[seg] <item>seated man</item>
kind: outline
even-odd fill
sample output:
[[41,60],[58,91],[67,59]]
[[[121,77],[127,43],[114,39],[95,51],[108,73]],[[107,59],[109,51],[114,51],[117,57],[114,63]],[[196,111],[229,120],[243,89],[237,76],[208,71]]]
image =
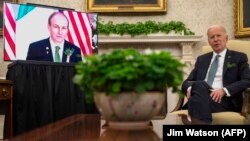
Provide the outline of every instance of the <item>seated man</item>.
[[220,25],[214,25],[209,27],[207,31],[208,42],[214,51],[209,53],[202,55],[198,57],[194,68],[182,85],[182,90],[186,95],[188,99],[187,105],[189,117],[200,120],[208,124],[212,122],[212,113],[216,112],[229,111],[233,111],[240,112],[242,105],[242,93],[246,88],[250,86],[250,73],[247,55],[244,53],[231,50],[227,49],[226,44],[228,40],[228,36],[224,27]]

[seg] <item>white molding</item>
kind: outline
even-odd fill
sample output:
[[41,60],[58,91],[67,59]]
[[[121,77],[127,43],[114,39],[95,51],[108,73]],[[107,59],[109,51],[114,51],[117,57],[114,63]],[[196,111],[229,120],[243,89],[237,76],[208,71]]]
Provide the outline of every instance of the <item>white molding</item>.
[[99,35],[99,42],[100,44],[111,43],[177,43],[194,42],[198,42],[202,40],[202,36],[200,34],[199,36],[193,35],[183,35],[185,36],[179,35],[172,36],[164,35],[155,35],[149,36],[151,35],[145,36],[138,36],[132,37],[128,35],[120,36],[111,36]]
[[142,50],[149,47],[152,49],[167,50],[171,50],[172,54],[176,54],[180,53],[177,56],[181,58],[186,64],[190,64],[192,66],[194,62],[194,48],[193,48],[196,44],[202,40],[202,35],[177,35],[157,34],[143,35],[132,37],[129,35],[124,35],[122,36],[113,34],[109,36],[103,35],[99,35],[99,41],[98,39],[99,45],[99,49],[105,52],[104,50],[109,51],[107,50],[111,48],[122,47],[127,47],[136,45],[137,50],[138,49],[142,49]]

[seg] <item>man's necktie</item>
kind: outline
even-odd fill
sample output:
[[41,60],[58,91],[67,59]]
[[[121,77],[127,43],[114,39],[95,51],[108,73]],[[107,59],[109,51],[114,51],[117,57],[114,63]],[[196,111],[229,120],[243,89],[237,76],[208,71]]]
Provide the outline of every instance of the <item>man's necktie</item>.
[[60,56],[59,52],[60,48],[61,47],[57,46],[55,48],[55,62],[60,62]]
[[214,60],[211,65],[210,69],[208,73],[207,83],[208,83],[211,87],[214,80],[215,76],[215,75],[217,71],[218,66],[218,62],[220,55],[216,55],[215,59]]

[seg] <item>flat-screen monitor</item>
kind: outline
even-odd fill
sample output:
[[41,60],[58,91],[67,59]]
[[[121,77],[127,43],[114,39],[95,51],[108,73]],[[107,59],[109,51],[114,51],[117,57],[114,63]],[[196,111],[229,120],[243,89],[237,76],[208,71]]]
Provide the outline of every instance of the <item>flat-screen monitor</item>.
[[[3,13],[4,13],[3,20],[3,28],[4,50],[4,61],[23,60],[30,60],[53,61],[55,58],[53,52],[56,50],[51,48],[57,43],[52,43],[53,37],[62,40],[58,38],[64,38],[61,46],[65,48],[61,50],[61,55],[65,63],[65,57],[62,56],[67,55],[66,59],[71,55],[69,51],[75,52],[80,49],[80,56],[82,60],[84,60],[84,56],[93,54],[98,52],[97,20],[97,13],[92,13],[75,11],[71,9],[66,9],[58,7],[53,7],[30,4],[17,4],[6,2],[2,5],[4,6]],[[62,13],[67,20],[67,28],[64,24],[62,20],[57,24],[50,25],[49,17],[54,13],[58,13],[58,12]],[[73,45],[78,48],[73,49],[70,47],[66,47],[65,43]],[[47,59],[43,59],[46,55]],[[65,36],[62,35],[66,32]],[[33,46],[31,50],[31,46]]]

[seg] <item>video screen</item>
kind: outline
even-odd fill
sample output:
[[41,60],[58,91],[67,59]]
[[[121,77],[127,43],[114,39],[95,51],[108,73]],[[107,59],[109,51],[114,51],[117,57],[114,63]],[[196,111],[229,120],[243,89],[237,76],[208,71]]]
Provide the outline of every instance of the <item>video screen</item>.
[[4,2],[3,17],[3,28],[4,50],[4,61],[25,60],[50,61],[53,62],[77,62],[81,60],[84,60],[84,56],[93,54],[98,52],[97,17],[97,13],[91,13],[75,11],[71,9],[67,9],[45,6],[29,4],[16,4],[12,3]]

